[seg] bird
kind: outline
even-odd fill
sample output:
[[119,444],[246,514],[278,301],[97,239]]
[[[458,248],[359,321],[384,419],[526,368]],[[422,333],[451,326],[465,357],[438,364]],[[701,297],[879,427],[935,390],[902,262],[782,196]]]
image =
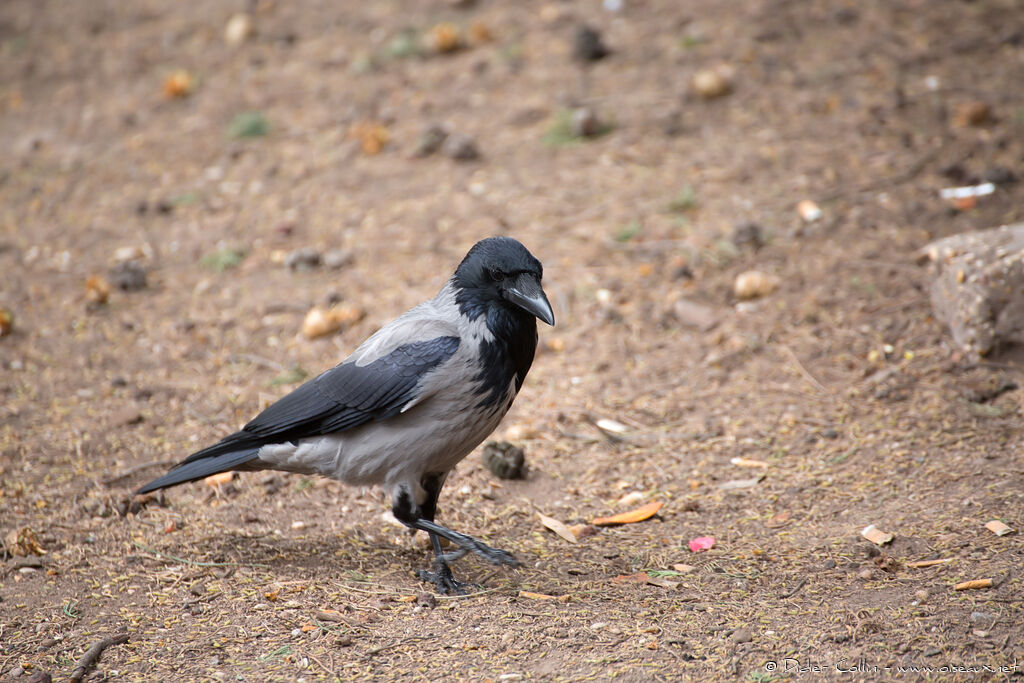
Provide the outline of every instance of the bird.
[[[472,584],[455,580],[449,564],[471,552],[495,565],[518,566],[514,555],[435,522],[440,490],[453,468],[498,426],[521,388],[534,359],[538,340],[538,319],[553,327],[554,314],[542,285],[543,265],[522,243],[508,236],[489,237],[474,244],[436,296],[405,312],[370,336],[348,358],[274,402],[238,431],[182,460],[164,475],[140,487],[135,494],[147,493],[229,471],[275,470],[306,474],[320,474],[354,486],[377,485],[390,492],[392,515],[413,532],[426,531],[435,555],[430,569],[417,570],[418,579],[434,585],[441,593],[464,593]],[[444,553],[441,539],[446,539],[455,549]]]

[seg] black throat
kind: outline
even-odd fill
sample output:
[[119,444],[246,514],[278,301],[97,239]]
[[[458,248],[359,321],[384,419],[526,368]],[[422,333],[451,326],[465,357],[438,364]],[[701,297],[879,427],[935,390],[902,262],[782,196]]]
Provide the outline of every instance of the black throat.
[[460,289],[455,297],[461,314],[472,320],[485,316],[487,328],[493,336],[493,341],[481,341],[480,352],[481,370],[475,378],[479,383],[478,392],[483,396],[477,407],[488,407],[507,411],[514,396],[506,396],[511,383],[515,381],[515,393],[519,391],[534,359],[538,337],[536,318],[531,314],[497,297],[480,296],[478,291],[470,289]]

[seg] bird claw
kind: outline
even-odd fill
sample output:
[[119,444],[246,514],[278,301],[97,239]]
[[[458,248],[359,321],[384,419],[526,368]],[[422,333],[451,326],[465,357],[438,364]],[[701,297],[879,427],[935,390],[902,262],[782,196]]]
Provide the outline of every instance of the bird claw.
[[441,562],[435,564],[434,571],[430,571],[421,569],[417,573],[420,580],[434,585],[441,594],[464,595],[471,589],[477,589],[482,587],[477,584],[458,581],[453,576],[450,569],[447,564]]

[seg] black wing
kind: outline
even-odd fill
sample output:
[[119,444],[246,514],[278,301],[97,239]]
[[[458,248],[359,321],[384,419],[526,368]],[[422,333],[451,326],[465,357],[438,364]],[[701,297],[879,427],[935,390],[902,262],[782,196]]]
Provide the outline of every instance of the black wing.
[[334,433],[355,427],[370,421],[386,419],[400,412],[403,406],[415,398],[418,385],[425,374],[451,357],[459,346],[459,337],[445,336],[400,346],[388,354],[364,366],[348,362],[327,371],[274,403],[245,426],[242,431],[269,443]]
[[423,376],[451,357],[459,346],[459,337],[444,336],[406,344],[368,364],[360,366],[352,362],[342,363],[301,386],[271,405],[240,430],[217,443],[191,455],[166,474],[137,491],[142,493],[198,479],[228,470],[258,468],[257,455],[263,445],[290,441],[340,432],[376,420],[386,419],[399,413],[406,404],[415,399]]

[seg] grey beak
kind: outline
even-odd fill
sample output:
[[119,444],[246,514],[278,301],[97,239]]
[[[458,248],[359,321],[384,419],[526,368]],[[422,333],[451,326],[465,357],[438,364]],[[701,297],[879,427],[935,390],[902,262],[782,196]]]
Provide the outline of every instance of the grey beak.
[[510,287],[504,290],[505,298],[549,325],[553,326],[556,322],[549,302],[539,282],[534,276],[525,273],[518,276]]

